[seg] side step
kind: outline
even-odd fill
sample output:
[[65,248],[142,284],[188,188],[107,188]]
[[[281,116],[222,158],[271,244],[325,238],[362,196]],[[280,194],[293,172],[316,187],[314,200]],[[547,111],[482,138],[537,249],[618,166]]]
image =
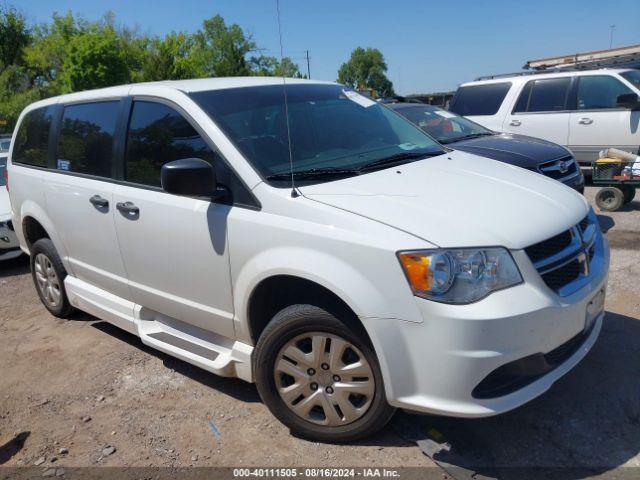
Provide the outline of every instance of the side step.
[[251,358],[252,346],[233,340],[142,307],[136,305],[134,314],[137,320],[139,336],[144,343],[170,355],[181,359],[220,376],[237,377],[250,382],[253,381],[251,367]]
[[204,369],[220,376],[237,377],[249,382],[253,382],[251,358],[253,346],[216,334],[212,332],[161,314],[109,293],[82,280],[69,275],[65,279],[65,287],[71,304],[79,309],[99,318],[140,337],[143,343],[163,352]]

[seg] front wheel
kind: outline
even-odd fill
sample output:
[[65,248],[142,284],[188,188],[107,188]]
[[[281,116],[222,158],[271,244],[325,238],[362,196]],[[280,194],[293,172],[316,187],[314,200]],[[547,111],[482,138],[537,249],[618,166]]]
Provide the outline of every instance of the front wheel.
[[257,344],[254,357],[257,387],[262,399],[274,415],[294,433],[311,440],[334,442],[350,441],[370,435],[384,426],[392,417],[394,410],[386,401],[379,364],[370,343],[340,320],[323,309],[309,305],[295,305],[286,308],[276,314],[261,336]]

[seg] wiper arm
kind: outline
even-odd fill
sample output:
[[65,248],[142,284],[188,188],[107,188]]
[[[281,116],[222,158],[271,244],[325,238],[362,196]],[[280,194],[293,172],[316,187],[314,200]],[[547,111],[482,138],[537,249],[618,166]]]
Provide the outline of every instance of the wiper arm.
[[429,151],[431,152],[403,152],[368,163],[358,168],[358,172],[364,172],[396,164],[404,163],[410,160],[413,160],[440,155],[444,153],[439,151],[435,152]]
[[441,144],[454,142],[462,140],[470,139],[484,136],[493,135],[495,134],[491,132],[483,132],[481,133],[476,133],[450,139],[446,141],[440,141]]
[[289,179],[293,176],[294,179],[303,179],[323,177],[342,176],[355,175],[359,174],[359,171],[354,169],[349,169],[330,167],[326,167],[324,168],[315,168],[307,170],[298,171],[290,172],[285,172],[277,174],[273,174],[266,177],[267,180],[285,180]]

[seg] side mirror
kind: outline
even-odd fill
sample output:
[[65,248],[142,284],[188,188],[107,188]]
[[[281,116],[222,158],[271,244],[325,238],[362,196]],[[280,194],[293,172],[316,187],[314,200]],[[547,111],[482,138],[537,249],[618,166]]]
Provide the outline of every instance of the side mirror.
[[172,161],[164,164],[161,170],[161,184],[164,191],[172,194],[188,196],[214,196],[216,193],[216,177],[214,167],[209,163],[201,159],[195,158],[189,158]]
[[617,97],[616,102],[616,106],[629,109],[634,109],[640,107],[640,101],[638,95],[634,93],[627,94],[622,94]]

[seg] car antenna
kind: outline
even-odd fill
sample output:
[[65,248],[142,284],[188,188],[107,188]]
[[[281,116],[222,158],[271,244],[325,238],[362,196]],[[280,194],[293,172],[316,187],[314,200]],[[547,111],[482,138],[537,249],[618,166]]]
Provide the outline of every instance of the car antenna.
[[278,29],[280,49],[281,65],[284,97],[285,115],[287,135],[290,165],[291,185],[291,198],[297,198],[299,194],[296,189],[295,185],[293,165],[293,159],[291,139],[288,105],[286,82],[286,78],[284,70],[282,68],[284,57],[281,25],[279,0],[275,0],[277,13]]

